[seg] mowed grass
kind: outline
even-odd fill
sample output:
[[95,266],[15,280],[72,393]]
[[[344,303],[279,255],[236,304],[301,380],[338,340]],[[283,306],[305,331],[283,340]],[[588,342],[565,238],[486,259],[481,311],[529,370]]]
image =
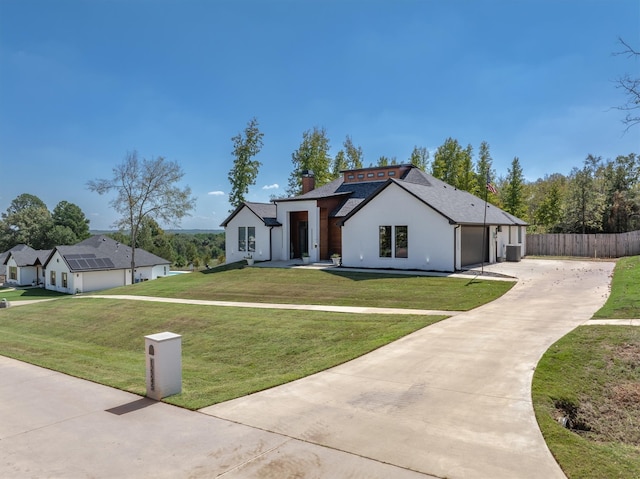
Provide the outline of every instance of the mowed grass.
[[47,290],[43,288],[14,289],[12,288],[0,288],[0,300],[5,299],[9,302],[17,301],[49,299],[65,296],[63,293]]
[[68,297],[54,301],[0,310],[0,354],[142,395],[146,393],[145,372],[144,335],[168,331],[182,335],[183,393],[164,400],[193,410],[300,378],[355,358],[439,320],[444,316],[353,314],[204,306],[104,299]]
[[313,304],[463,311],[469,310],[498,298],[509,290],[516,283],[509,281],[500,281],[436,277],[338,271],[334,269],[318,270],[246,267],[238,269],[223,268],[174,276],[105,291],[106,294],[127,294],[179,298],[266,303]]
[[[539,363],[534,374],[532,396],[536,417],[548,446],[569,479],[640,478],[640,328],[631,326],[582,326],[561,339],[548,350]],[[564,416],[572,420],[571,429],[564,428],[557,420]]]
[[616,264],[612,281],[612,288],[611,293],[606,303],[599,311],[595,313],[594,318],[611,319],[640,319],[640,256],[633,256],[619,259]]
[[[640,328],[632,326],[581,326],[562,338],[547,351],[537,366],[532,383],[532,396],[536,417],[549,448],[569,479],[640,478]],[[620,259],[614,271],[611,295],[604,307],[596,313],[596,317],[609,318],[638,318],[638,300],[640,296],[640,256]],[[571,421],[570,428],[563,427],[557,420],[565,416]]]

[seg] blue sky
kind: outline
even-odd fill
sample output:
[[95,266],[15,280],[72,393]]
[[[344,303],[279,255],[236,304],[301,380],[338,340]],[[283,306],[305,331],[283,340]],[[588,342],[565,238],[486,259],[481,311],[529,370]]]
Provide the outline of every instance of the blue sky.
[[636,0],[387,0],[383,1],[345,0],[0,0],[0,213],[21,193],[38,195],[52,209],[62,199],[77,204],[91,221],[91,229],[108,229],[116,218],[108,205],[109,199],[86,190],[87,180],[111,177],[112,168],[134,149],[145,158],[160,156],[180,163],[198,204],[191,217],[182,220],[182,228],[217,229],[229,212],[227,175],[233,164],[231,139],[255,116],[264,135],[264,146],[257,158],[262,164],[257,182],[246,199],[267,202],[271,195],[283,196],[292,167],[291,154],[299,147],[303,132],[316,126],[326,128],[334,156],[348,134],[363,149],[365,166],[384,155],[406,161],[415,145],[433,151],[450,136],[477,149],[483,140],[489,143],[497,175],[505,175],[514,155],[519,157],[528,181],[555,172],[567,174],[590,153],[607,158],[640,151],[640,126],[624,134],[623,113],[614,108],[626,99],[613,81],[625,73],[639,75],[640,62],[612,54],[620,49],[618,36],[640,49],[640,2]]

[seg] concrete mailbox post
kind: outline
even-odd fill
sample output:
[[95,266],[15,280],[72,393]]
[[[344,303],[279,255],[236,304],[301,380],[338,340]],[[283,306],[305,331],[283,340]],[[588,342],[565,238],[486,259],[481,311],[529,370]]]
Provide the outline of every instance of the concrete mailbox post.
[[146,395],[153,399],[160,400],[165,397],[176,394],[181,393],[181,335],[169,332],[164,332],[151,335],[145,336],[146,366]]

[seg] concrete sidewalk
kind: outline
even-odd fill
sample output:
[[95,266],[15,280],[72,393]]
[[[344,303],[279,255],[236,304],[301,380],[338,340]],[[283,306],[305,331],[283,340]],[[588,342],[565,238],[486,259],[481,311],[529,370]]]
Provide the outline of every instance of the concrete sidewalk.
[[431,479],[429,476],[303,441],[190,411],[0,356],[0,477],[13,479],[32,478],[195,478],[223,477],[227,479],[254,478],[277,479],[296,477],[315,478]]
[[431,326],[355,360],[316,375],[253,395],[192,412],[2,357],[0,361],[0,477],[22,478],[31,477],[155,477],[294,478],[433,478],[565,478],[541,437],[531,406],[530,385],[537,360],[554,341],[585,321],[605,302],[613,264],[576,261],[526,260],[520,263],[504,263],[484,267],[497,273],[520,277],[518,284],[499,300]]
[[349,306],[313,305],[286,304],[276,303],[256,303],[224,301],[202,300],[128,295],[92,295],[83,296],[76,296],[77,299],[88,298],[114,299],[182,304],[187,304],[224,307],[234,307],[260,309],[279,309],[305,311],[314,311],[339,312],[361,314],[386,314],[409,315],[439,315],[454,316],[461,313],[457,311],[429,310],[411,309],[389,308],[355,307]]

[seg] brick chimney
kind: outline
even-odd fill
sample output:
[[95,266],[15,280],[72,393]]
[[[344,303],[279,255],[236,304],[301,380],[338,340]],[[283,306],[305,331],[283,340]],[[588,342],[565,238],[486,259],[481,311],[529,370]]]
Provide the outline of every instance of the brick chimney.
[[313,171],[309,170],[302,170],[302,194],[305,194],[315,189],[315,177]]

